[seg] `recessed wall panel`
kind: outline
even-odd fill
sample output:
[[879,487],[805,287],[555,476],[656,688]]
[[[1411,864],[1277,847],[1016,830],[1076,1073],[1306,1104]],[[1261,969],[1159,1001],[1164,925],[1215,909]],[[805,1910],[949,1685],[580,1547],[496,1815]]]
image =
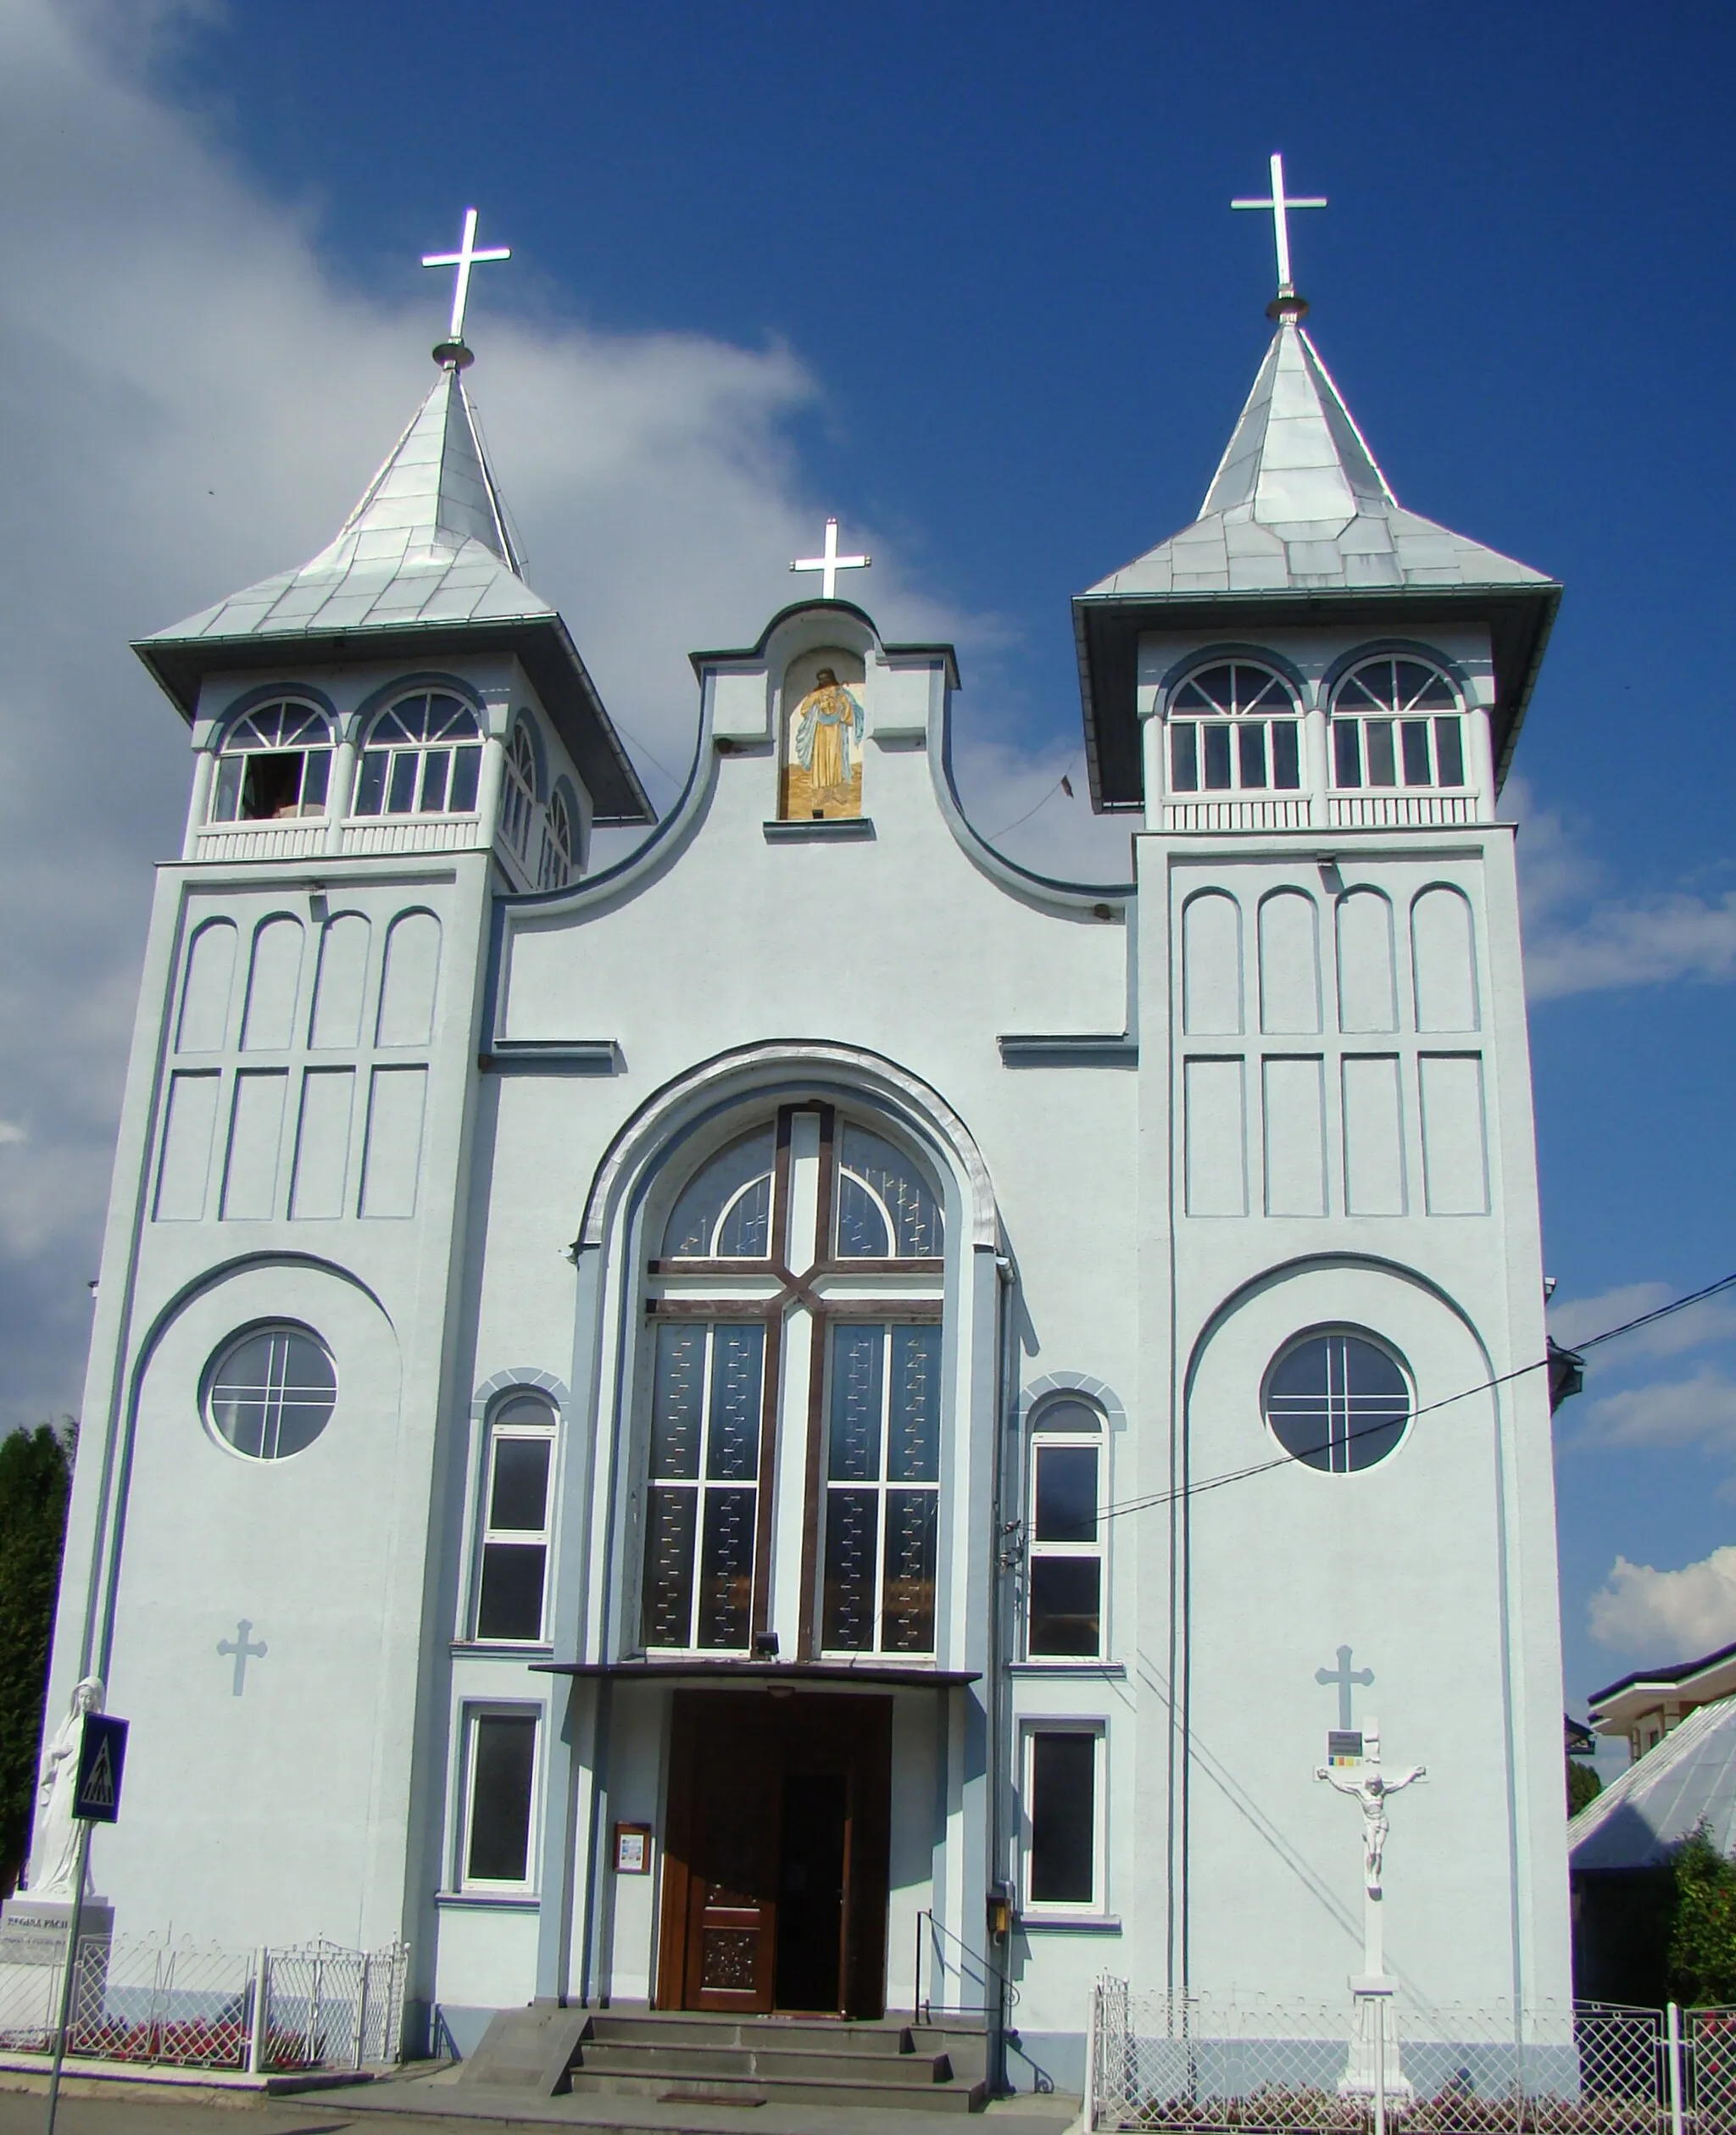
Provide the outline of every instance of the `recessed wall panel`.
[[370,931],[368,920],[358,913],[342,913],[330,918],[321,932],[309,1044],[315,1049],[355,1047],[360,1040]]
[[1269,1057],[1262,1062],[1262,1099],[1265,1212],[1274,1216],[1322,1216],[1327,1212],[1323,1060],[1317,1057]]
[[1475,1054],[1422,1054],[1418,1062],[1426,1205],[1430,1215],[1486,1215],[1489,1206],[1486,1126],[1481,1056]]
[[272,1050],[287,1048],[292,1040],[303,943],[303,930],[300,920],[286,914],[265,919],[255,930],[250,962],[242,1041],[244,1050]]
[[165,1221],[202,1220],[206,1209],[212,1148],[221,1078],[215,1070],[203,1072],[179,1072],[170,1077],[153,1212],[156,1220]]
[[1479,1028],[1479,1008],[1476,972],[1473,915],[1468,899],[1457,887],[1437,884],[1420,892],[1411,908],[1412,957],[1417,1030],[1426,1032],[1472,1031]]
[[415,1213],[424,1119],[426,1069],[420,1066],[376,1067],[371,1077],[360,1206],[361,1215],[374,1218],[407,1218]]
[[355,1070],[347,1068],[310,1069],[303,1075],[290,1200],[290,1217],[299,1220],[337,1218],[344,1214]]
[[1298,889],[1282,889],[1266,897],[1259,909],[1259,981],[1262,1031],[1277,1034],[1315,1034],[1321,1030],[1321,1004],[1318,909],[1314,898]]
[[231,920],[220,919],[206,922],[193,936],[187,955],[176,1030],[176,1049],[182,1054],[221,1051],[226,1042],[237,932]]
[[387,940],[376,1038],[380,1047],[422,1045],[430,1042],[441,952],[441,926],[434,915],[423,909],[403,913],[392,922]]
[[287,1078],[285,1070],[244,1070],[236,1076],[220,1211],[225,1220],[267,1220],[277,1212],[277,1183]]
[[1214,1216],[1245,1215],[1248,1208],[1245,1117],[1244,1064],[1241,1059],[1188,1059],[1184,1064],[1185,1206],[1188,1215]]
[[1339,1029],[1347,1033],[1389,1032],[1398,1029],[1392,909],[1386,897],[1378,891],[1360,887],[1346,892],[1338,901],[1335,915],[1337,982]]
[[1243,1030],[1242,929],[1240,907],[1233,898],[1222,892],[1205,891],[1191,897],[1184,908],[1182,921],[1182,984],[1184,1028],[1188,1034],[1235,1035]]
[[1396,1055],[1345,1055],[1342,1064],[1345,1211],[1351,1215],[1403,1215],[1405,1206],[1403,1121],[1399,1060]]

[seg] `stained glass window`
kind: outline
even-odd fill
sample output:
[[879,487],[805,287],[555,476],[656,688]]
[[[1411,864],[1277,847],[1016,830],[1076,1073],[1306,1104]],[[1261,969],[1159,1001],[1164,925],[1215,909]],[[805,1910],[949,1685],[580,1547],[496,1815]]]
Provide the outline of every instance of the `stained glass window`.
[[865,1128],[849,1122],[842,1124],[837,1185],[837,1249],[839,1258],[937,1258],[943,1252],[943,1217],[937,1193],[915,1160]]
[[769,1125],[730,1143],[699,1170],[682,1193],[665,1228],[662,1251],[669,1258],[764,1259],[770,1252],[774,1131]]
[[821,1644],[826,1650],[923,1654],[933,1651],[939,1469],[939,1375],[942,1331],[938,1324],[833,1323],[831,1338]]
[[656,1329],[643,1612],[647,1647],[745,1650],[749,1645],[766,1327],[757,1321],[665,1323]]

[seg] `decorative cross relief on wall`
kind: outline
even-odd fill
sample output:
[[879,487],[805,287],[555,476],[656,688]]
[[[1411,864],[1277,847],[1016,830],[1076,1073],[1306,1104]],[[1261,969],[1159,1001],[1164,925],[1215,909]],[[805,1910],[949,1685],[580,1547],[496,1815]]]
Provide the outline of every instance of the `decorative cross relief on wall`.
[[254,1643],[252,1639],[253,1625],[250,1620],[238,1619],[236,1638],[218,1641],[216,1651],[220,1657],[233,1659],[232,1685],[231,1694],[237,1699],[243,1696],[248,1660],[264,1657],[270,1649],[263,1640]]

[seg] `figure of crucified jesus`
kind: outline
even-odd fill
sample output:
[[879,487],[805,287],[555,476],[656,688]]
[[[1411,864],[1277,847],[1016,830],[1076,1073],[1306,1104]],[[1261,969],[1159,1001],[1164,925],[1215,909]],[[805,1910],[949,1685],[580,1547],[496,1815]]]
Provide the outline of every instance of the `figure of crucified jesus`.
[[1356,1799],[1362,1810],[1366,1886],[1369,1897],[1380,1898],[1384,1846],[1391,1826],[1385,1806],[1388,1797],[1427,1776],[1425,1766],[1417,1765],[1390,1776],[1366,1764],[1360,1769],[1339,1771],[1326,1766],[1316,1767],[1315,1776],[1327,1782],[1337,1791]]

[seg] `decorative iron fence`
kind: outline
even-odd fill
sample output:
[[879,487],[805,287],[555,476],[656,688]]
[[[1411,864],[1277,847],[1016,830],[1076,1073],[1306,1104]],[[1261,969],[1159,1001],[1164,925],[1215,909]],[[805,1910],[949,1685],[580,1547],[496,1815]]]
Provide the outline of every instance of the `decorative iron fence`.
[[[1088,2060],[1088,2130],[1175,2130],[1188,2135],[1360,2135],[1379,2120],[1410,2135],[1736,2135],[1736,2010],[1628,2008],[1588,2003],[1530,2007],[1400,2004],[1384,2000],[1276,2003],[1252,1997],[1148,1995],[1106,1977],[1093,1990]],[[1383,2024],[1377,2053],[1359,2030]]]
[[[65,2047],[69,2057],[260,2073],[275,2071],[350,2068],[395,2063],[401,2058],[408,1950],[401,1943],[367,1954],[324,1942],[246,1953],[150,1937],[80,1939]],[[45,2053],[52,2049],[63,1968],[53,1964],[0,1965],[0,2051]]]

